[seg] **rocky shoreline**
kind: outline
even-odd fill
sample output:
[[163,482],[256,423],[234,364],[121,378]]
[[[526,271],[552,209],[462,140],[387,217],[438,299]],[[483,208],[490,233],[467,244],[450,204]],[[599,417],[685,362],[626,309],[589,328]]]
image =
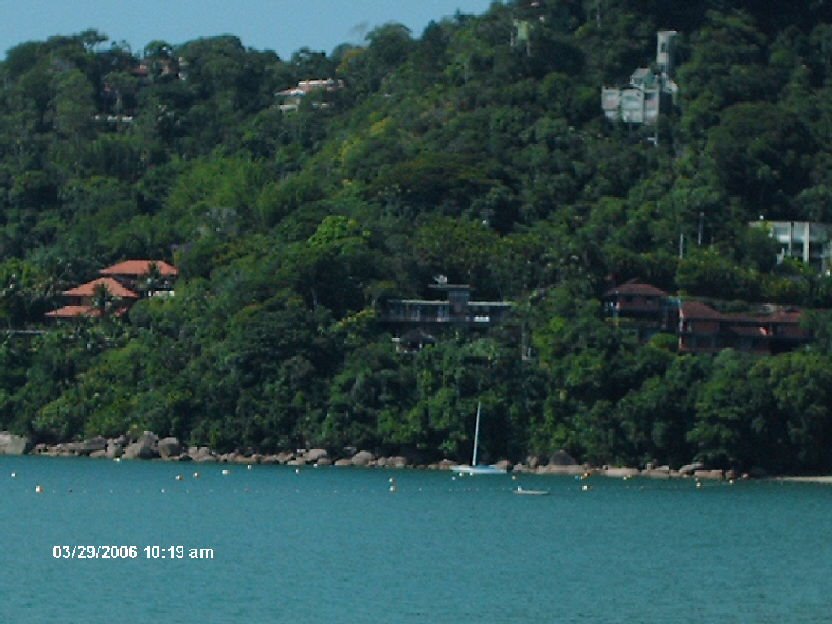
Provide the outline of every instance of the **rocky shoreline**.
[[[55,457],[85,457],[118,460],[155,460],[179,462],[305,466],[352,466],[368,468],[450,470],[457,462],[447,459],[434,462],[423,462],[403,456],[379,456],[367,450],[348,448],[336,455],[323,448],[301,449],[270,454],[238,452],[219,453],[206,446],[185,446],[175,437],[160,438],[152,432],[146,431],[135,437],[124,435],[114,438],[97,437],[77,442],[32,445],[27,438],[0,431],[0,455],[33,455]],[[592,466],[578,463],[563,450],[547,458],[531,456],[518,464],[503,459],[495,464],[510,473],[544,475],[562,475],[586,478],[594,475],[625,479],[640,477],[659,479],[693,478],[699,480],[730,480],[750,477],[718,469],[710,469],[700,463],[692,463],[676,469],[649,464],[642,469],[631,467]]]

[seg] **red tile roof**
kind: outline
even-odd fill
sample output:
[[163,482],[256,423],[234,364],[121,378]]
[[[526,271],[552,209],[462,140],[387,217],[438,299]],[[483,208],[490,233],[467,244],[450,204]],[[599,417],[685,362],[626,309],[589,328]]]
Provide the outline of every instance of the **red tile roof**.
[[46,313],[45,316],[53,318],[65,318],[88,317],[97,317],[101,315],[101,311],[93,306],[66,306]]
[[[66,306],[46,313],[45,316],[51,318],[78,318],[82,317],[97,318],[102,316],[102,311],[94,306]],[[128,311],[128,307],[119,307],[111,312],[111,315],[118,317],[122,316]]]
[[150,268],[152,264],[156,265],[161,275],[165,277],[178,275],[178,269],[172,265],[160,260],[127,260],[98,271],[103,275],[119,275],[135,277],[146,275],[150,272]]
[[649,284],[637,282],[628,282],[607,290],[604,296],[608,296],[621,294],[628,295],[638,295],[662,297],[667,297],[668,293],[656,287]]
[[684,318],[720,320],[724,319],[723,315],[709,306],[699,301],[682,301],[680,308],[680,316]]
[[122,298],[140,298],[137,294],[121,285],[118,281],[109,277],[103,277],[86,283],[64,292],[63,294],[67,296],[84,297],[94,296],[96,289],[99,285],[103,285],[113,297]]
[[803,315],[801,310],[778,310],[771,316],[767,318],[772,322],[781,323],[800,323]]
[[738,325],[748,325],[765,326],[771,324],[798,324],[802,317],[802,311],[791,309],[779,309],[771,314],[748,314],[738,313],[724,314],[699,301],[683,301],[680,308],[680,317],[688,319],[703,319],[724,321],[731,324],[732,330]]

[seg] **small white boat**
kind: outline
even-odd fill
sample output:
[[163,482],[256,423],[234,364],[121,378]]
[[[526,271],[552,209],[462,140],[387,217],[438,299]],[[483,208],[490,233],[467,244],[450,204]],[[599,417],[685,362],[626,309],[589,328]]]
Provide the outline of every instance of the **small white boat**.
[[452,471],[460,475],[482,475],[503,474],[507,474],[507,470],[498,466],[492,465],[456,465],[451,468]]
[[478,402],[476,420],[474,441],[472,461],[470,465],[453,465],[450,470],[460,475],[483,475],[506,474],[507,469],[494,465],[477,465],[478,439],[479,435],[481,408],[481,403]]
[[513,490],[513,493],[518,495],[537,496],[544,496],[549,494],[549,490],[526,489],[521,486],[517,486],[517,489]]

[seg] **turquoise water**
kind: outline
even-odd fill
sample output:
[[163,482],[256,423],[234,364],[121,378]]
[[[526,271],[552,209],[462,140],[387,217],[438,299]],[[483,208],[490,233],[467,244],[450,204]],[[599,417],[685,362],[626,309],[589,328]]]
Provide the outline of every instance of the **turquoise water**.
[[[592,491],[582,492],[580,482],[564,477],[522,477],[524,487],[550,489],[550,497],[521,497],[510,494],[516,484],[507,475],[452,479],[449,473],[328,468],[253,467],[22,457],[0,457],[0,622],[140,622],[179,621],[223,622],[466,623],[585,622],[740,623],[832,621],[832,486],[767,482],[709,483],[697,490],[690,481],[592,479]],[[55,559],[52,546],[64,545],[137,545],[136,559]],[[145,558],[144,545],[182,545],[185,559]],[[189,548],[212,548],[213,559],[187,559]],[[389,493],[389,477],[396,477],[399,492]]]

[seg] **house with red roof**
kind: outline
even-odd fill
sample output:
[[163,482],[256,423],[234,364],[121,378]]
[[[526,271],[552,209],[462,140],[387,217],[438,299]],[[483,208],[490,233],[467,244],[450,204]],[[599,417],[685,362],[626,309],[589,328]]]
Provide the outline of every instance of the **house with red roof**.
[[172,265],[160,260],[127,260],[100,270],[99,274],[115,279],[125,287],[148,296],[173,296],[173,285],[178,275],[178,269]]
[[108,314],[119,316],[125,313],[133,302],[139,299],[139,295],[124,286],[114,279],[109,277],[102,277],[65,291],[61,294],[67,299],[67,305],[45,314],[49,318],[99,317]]
[[646,340],[656,333],[663,331],[673,331],[677,317],[675,300],[666,292],[652,285],[632,280],[607,290],[604,295],[605,314],[619,326],[626,324],[635,331],[641,340]]
[[719,311],[719,302],[707,303],[703,301],[684,297],[674,297],[651,285],[635,281],[631,281],[610,289],[604,294],[605,313],[616,325],[634,331],[640,340],[646,340],[657,333],[662,332],[677,335],[679,353],[714,353],[727,348],[759,354],[774,354],[791,350],[811,340],[811,333],[800,325],[804,313],[797,308],[767,305],[749,306],[750,312],[732,313]]
[[173,285],[179,271],[175,267],[163,261],[149,260],[128,260],[98,271],[103,276],[62,292],[67,304],[56,310],[46,313],[45,317],[55,319],[95,318],[107,315],[123,316],[135,302],[144,296],[173,296]]
[[800,325],[803,315],[802,310],[772,306],[764,306],[754,313],[723,313],[700,301],[679,301],[678,322],[679,351],[693,353],[712,353],[727,348],[760,354],[775,354],[791,350],[811,340],[811,333]]

